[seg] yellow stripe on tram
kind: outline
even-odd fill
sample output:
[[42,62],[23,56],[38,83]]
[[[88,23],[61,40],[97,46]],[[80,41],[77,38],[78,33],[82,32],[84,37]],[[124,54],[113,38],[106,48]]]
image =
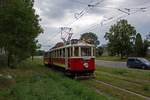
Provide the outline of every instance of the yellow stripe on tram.
[[65,65],[63,64],[55,63],[53,64],[64,68],[65,68]]

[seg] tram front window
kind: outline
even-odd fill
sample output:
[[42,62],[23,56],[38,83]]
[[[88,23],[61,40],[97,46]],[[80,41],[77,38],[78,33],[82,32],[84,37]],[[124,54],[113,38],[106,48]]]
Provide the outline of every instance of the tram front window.
[[79,56],[79,47],[75,47],[74,50],[74,56]]
[[91,56],[91,47],[81,47],[81,56]]

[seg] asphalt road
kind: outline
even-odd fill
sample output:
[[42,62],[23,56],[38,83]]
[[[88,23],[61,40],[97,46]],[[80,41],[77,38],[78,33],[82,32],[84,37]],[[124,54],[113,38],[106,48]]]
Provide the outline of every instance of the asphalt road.
[[110,67],[126,67],[126,62],[122,62],[110,61],[98,60],[94,61],[96,62],[96,65]]

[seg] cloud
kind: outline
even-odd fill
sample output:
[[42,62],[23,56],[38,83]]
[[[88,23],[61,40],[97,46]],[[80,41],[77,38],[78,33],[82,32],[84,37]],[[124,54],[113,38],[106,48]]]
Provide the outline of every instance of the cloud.
[[[97,34],[102,44],[106,42],[104,38],[103,39],[104,35],[108,30],[112,24],[116,23],[118,15],[119,16],[126,14],[114,8],[121,8],[119,9],[130,8],[136,8],[141,7],[150,6],[150,1],[148,0],[105,0],[102,2],[96,7],[89,9],[87,13],[86,13],[78,20],[75,19],[74,14],[77,13],[87,10],[88,4],[94,4],[102,0],[35,0],[35,4],[34,8],[36,9],[36,13],[40,15],[40,17],[42,20],[40,23],[44,29],[44,33],[38,36],[39,43],[43,44],[42,45],[42,49],[48,49],[57,42],[61,41],[60,36],[60,27],[66,26],[71,27],[73,28],[73,32],[74,32],[73,38],[79,38],[82,33],[89,31],[91,31]],[[150,14],[150,9],[149,9],[145,12],[139,12],[135,14],[125,17],[129,22],[130,23],[136,27],[137,31],[143,34],[143,36],[149,32],[150,32],[149,25],[150,27],[150,22],[149,18],[150,18],[149,12]],[[112,17],[116,20],[106,21],[107,25],[101,25],[100,23],[105,20]]]

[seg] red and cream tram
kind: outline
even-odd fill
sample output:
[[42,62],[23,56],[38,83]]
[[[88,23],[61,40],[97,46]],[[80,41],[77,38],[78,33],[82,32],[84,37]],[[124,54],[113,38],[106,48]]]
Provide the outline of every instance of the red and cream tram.
[[63,67],[67,73],[69,73],[75,75],[80,75],[84,77],[85,74],[85,77],[94,77],[93,73],[95,69],[95,49],[94,45],[89,44],[85,43],[78,43],[76,44],[70,44],[65,46],[55,47],[51,49],[47,52],[45,53],[44,58],[44,64],[47,65],[55,65],[61,67]]

